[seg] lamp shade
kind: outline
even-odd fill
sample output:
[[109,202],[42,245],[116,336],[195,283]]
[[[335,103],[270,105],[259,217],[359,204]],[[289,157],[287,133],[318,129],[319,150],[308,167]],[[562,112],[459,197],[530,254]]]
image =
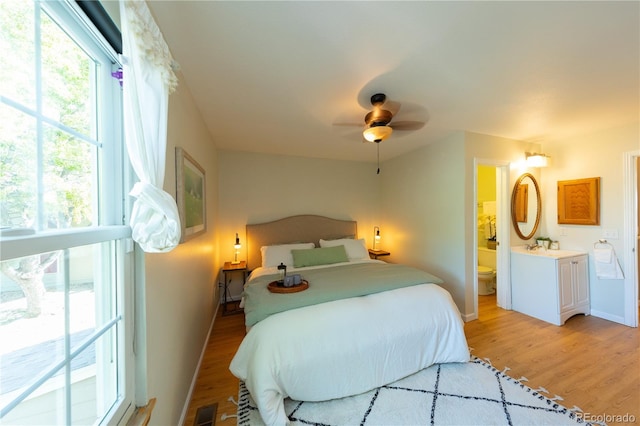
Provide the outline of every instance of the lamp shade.
[[374,226],[374,231],[373,248],[374,250],[378,250],[381,237],[380,234],[380,229],[378,226]]
[[379,142],[387,138],[392,134],[393,130],[391,127],[384,125],[380,126],[375,126],[369,127],[363,131],[363,136],[367,141],[372,142]]

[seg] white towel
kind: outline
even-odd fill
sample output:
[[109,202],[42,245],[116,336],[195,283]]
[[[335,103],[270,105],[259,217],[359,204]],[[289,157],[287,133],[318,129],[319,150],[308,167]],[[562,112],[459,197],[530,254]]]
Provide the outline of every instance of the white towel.
[[608,264],[612,262],[613,254],[613,249],[611,248],[595,248],[594,251],[594,257],[596,262]]
[[613,248],[594,248],[594,261],[597,277],[600,279],[624,279],[624,276]]

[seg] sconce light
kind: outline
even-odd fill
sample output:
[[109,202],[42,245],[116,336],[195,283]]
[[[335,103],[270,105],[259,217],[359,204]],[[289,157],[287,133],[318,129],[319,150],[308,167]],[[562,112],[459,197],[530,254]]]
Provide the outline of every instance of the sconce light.
[[367,141],[372,142],[378,142],[378,143],[387,138],[392,134],[393,130],[391,127],[384,125],[376,125],[372,124],[371,127],[366,128],[363,132],[363,136]]
[[379,248],[379,243],[381,238],[380,234],[380,230],[378,226],[375,226],[374,229],[374,235],[373,246],[373,250],[378,250]]
[[548,167],[548,161],[550,157],[544,154],[540,153],[535,153],[525,152],[526,162],[528,167]]
[[239,238],[238,233],[236,233],[235,243],[234,246],[235,250],[235,254],[234,261],[233,260],[232,264],[239,264],[240,262],[238,259],[239,250],[241,247],[240,241]]

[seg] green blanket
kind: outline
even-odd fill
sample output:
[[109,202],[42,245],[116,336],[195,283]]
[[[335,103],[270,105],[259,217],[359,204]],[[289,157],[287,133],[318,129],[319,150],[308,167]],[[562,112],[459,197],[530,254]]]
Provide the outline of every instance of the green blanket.
[[273,314],[301,307],[347,298],[361,296],[424,283],[432,283],[441,284],[443,281],[437,277],[421,270],[403,265],[384,263],[357,263],[325,268],[307,270],[299,272],[309,284],[309,288],[303,291],[294,293],[271,293],[267,287],[269,283],[277,279],[277,275],[265,275],[250,281],[246,286],[244,291],[245,303],[244,308],[246,325],[251,326]]

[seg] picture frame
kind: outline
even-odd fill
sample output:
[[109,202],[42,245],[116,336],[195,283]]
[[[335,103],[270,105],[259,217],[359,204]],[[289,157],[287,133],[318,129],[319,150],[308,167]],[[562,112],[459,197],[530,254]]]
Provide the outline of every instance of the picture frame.
[[596,226],[600,224],[600,177],[558,181],[557,185],[557,196],[558,224],[592,225]]
[[181,243],[206,232],[206,174],[204,169],[181,147],[176,147],[175,151],[176,155],[176,199],[181,225]]

